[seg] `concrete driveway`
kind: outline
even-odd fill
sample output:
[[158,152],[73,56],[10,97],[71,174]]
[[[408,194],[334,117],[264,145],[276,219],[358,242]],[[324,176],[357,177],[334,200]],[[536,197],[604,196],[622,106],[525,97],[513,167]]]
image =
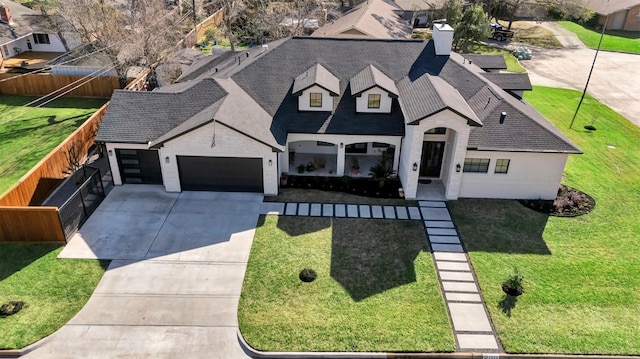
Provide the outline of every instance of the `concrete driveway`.
[[[534,85],[568,88],[583,91],[596,51],[585,47],[574,34],[553,22],[545,22],[537,25],[542,26],[551,30],[563,45],[563,49],[553,50],[531,47],[533,59],[520,62],[526,68]],[[600,51],[588,88],[588,93],[640,127],[640,97],[638,93],[640,89],[640,55]],[[591,119],[591,115],[595,116],[595,124],[597,128],[597,114],[588,114],[587,118]],[[577,123],[579,127],[587,124]]]
[[65,258],[91,258],[112,259],[111,264],[85,307],[69,322],[40,347],[25,357],[33,358],[248,358],[237,342],[237,306],[247,262],[263,197],[257,194],[198,192],[166,193],[161,186],[129,185],[115,188],[58,257]]

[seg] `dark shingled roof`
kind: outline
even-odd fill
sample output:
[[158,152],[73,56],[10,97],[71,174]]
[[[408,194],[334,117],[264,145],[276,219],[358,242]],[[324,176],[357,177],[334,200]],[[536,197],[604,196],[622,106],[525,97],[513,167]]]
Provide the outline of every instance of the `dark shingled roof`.
[[[145,143],[201,124],[199,116],[215,112],[215,119],[278,150],[283,150],[288,133],[305,133],[403,136],[405,126],[443,110],[448,109],[467,119],[472,126],[468,145],[469,149],[488,150],[579,153],[579,149],[532,107],[510,95],[483,75],[481,68],[467,64],[461,55],[453,53],[449,56],[435,56],[433,43],[416,40],[370,40],[311,38],[283,39],[270,44],[268,50],[254,49],[240,55],[219,65],[219,70],[204,72],[193,80],[176,84],[151,93],[132,93],[116,90],[98,135],[98,141]],[[393,100],[391,114],[356,113],[355,97],[351,96],[351,81],[365,69],[375,67],[397,86],[399,97]],[[332,112],[298,111],[298,99],[293,93],[295,78],[311,68],[324,69],[337,79],[339,85]],[[507,112],[506,122],[499,124],[500,112]]]
[[507,65],[505,60],[502,55],[482,55],[467,54],[463,55],[465,59],[470,60],[475,64],[481,68],[485,70],[496,70],[507,69]]
[[114,91],[96,138],[97,142],[144,143],[151,142],[161,137],[221,99],[228,94],[212,78],[196,82],[181,83],[164,87],[159,91],[150,92],[118,90]]
[[377,86],[386,91],[393,97],[398,97],[398,90],[393,80],[392,80],[386,75],[374,66],[372,65],[368,65],[350,80],[351,92],[352,96],[356,96],[376,86]]
[[330,92],[332,96],[338,96],[340,88],[340,80],[320,64],[317,63],[299,75],[294,79],[294,83],[292,91],[293,95],[300,95],[305,90],[315,85],[319,86]]
[[490,81],[496,84],[501,88],[505,90],[532,90],[532,85],[529,78],[528,74],[524,73],[486,73],[482,75]]

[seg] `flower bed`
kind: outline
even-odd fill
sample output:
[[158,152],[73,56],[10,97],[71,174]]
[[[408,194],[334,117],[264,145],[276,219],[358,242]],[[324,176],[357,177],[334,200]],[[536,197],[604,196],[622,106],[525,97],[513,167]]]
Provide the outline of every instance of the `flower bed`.
[[519,202],[528,207],[537,211],[548,214],[552,216],[563,217],[573,217],[589,213],[595,208],[596,201],[587,194],[571,187],[561,184],[557,196],[555,200],[520,200]]
[[371,197],[382,198],[400,198],[398,189],[402,187],[400,180],[396,178],[386,179],[383,183],[369,178],[354,178],[346,176],[342,177],[327,177],[297,176],[289,175],[286,184],[281,186],[285,188],[305,188],[329,191],[336,191]]

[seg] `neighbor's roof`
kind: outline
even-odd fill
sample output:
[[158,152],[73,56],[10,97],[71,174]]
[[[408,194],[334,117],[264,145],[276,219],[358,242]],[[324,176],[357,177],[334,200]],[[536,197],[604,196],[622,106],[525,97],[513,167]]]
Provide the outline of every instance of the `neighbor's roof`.
[[483,76],[499,86],[505,90],[532,90],[532,85],[529,78],[528,74],[524,73],[486,73],[482,74]]
[[496,70],[507,69],[507,65],[504,56],[500,55],[480,55],[467,54],[463,55],[465,59],[470,60],[474,63],[481,68],[485,70]]
[[638,0],[582,0],[584,7],[597,13],[602,15],[606,15],[622,11],[628,8],[632,8],[640,5],[640,1]]
[[438,10],[443,7],[447,0],[392,0],[396,5],[403,10],[407,11],[424,10]]
[[351,94],[355,96],[376,86],[377,86],[386,91],[395,97],[398,97],[398,90],[393,80],[392,80],[373,65],[368,65],[350,80]]
[[9,24],[3,21],[0,21],[0,45],[5,44],[24,37],[34,32],[50,32],[43,16],[37,12],[17,3],[5,0],[0,3],[9,8],[13,19],[13,24]]
[[317,29],[311,36],[314,37],[335,37],[358,38],[397,39],[407,39],[411,37],[412,29],[409,23],[401,19],[396,12],[398,8],[382,0],[370,0],[357,5],[348,11],[340,18]]
[[[221,64],[219,70],[206,72],[194,80],[176,84],[152,93],[115,93],[98,135],[98,141],[144,143],[158,139],[170,132],[174,134],[202,123],[198,118],[203,110],[215,111],[214,118],[237,130],[265,143],[275,142],[274,149],[282,150],[290,133],[403,136],[406,123],[410,125],[440,111],[450,110],[465,118],[472,127],[467,148],[482,150],[581,153],[578,148],[533,108],[510,95],[482,75],[483,70],[454,52],[449,56],[436,56],[432,42],[408,40],[328,39],[307,37],[286,39],[270,44],[268,52],[254,49],[240,56],[241,62],[234,60]],[[356,113],[355,97],[351,96],[351,80],[371,65],[397,86],[399,97],[392,102],[392,110],[390,114]],[[298,98],[292,92],[297,76],[313,67],[320,68],[318,64],[339,80],[338,96],[333,98],[333,112],[298,111]],[[506,122],[499,124],[501,111],[507,113]],[[161,128],[150,130],[157,122]]]
[[321,87],[330,92],[333,97],[339,95],[340,85],[339,79],[319,63],[318,62],[296,77],[294,81],[292,92],[295,95],[300,95],[305,90],[316,85]]

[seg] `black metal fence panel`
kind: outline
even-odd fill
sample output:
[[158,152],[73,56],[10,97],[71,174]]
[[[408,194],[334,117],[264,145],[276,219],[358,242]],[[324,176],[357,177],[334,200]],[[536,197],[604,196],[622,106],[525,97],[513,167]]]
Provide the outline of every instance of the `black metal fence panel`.
[[105,197],[104,190],[102,184],[100,170],[86,166],[86,172],[93,171],[88,177],[59,209],[59,214],[66,237],[68,238],[84,223],[100,204]]

